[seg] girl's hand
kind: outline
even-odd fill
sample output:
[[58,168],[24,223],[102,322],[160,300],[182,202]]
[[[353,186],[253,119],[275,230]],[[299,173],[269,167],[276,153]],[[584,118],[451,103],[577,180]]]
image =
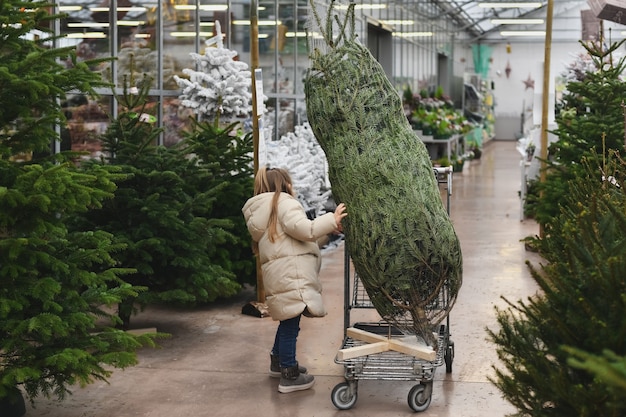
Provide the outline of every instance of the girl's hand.
[[334,212],[335,221],[337,225],[337,231],[340,232],[342,231],[342,227],[341,222],[342,219],[347,216],[346,207],[344,203],[340,203],[337,207]]

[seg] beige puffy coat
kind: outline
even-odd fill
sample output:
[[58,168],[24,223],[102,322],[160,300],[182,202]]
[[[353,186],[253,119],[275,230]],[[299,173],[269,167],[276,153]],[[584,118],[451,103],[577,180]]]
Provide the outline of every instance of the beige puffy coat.
[[327,314],[322,299],[322,286],[318,276],[321,265],[321,254],[316,240],[338,229],[333,213],[327,213],[313,220],[309,220],[300,202],[288,193],[281,193],[278,204],[277,239],[270,243],[267,230],[271,208],[273,192],[258,194],[248,200],[242,210],[249,231],[254,241],[258,242],[259,254],[267,305],[273,320],[284,320],[295,317],[303,312],[308,316],[321,317]]

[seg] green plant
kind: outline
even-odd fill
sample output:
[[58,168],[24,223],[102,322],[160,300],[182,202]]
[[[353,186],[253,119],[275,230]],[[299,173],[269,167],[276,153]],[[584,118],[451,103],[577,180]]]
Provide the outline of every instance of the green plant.
[[446,139],[450,137],[453,133],[450,121],[446,117],[441,119],[437,120],[434,134],[434,139]]
[[450,161],[448,157],[444,156],[434,161],[434,165],[437,166],[443,167],[447,167],[451,165]]
[[437,87],[434,92],[433,98],[440,100],[442,100],[444,97],[444,91],[442,86],[437,86]]
[[[49,15],[49,3],[8,0],[0,3],[0,14],[3,20],[0,29],[2,61],[0,75],[0,226],[0,399],[5,399],[20,386],[32,398],[41,395],[64,398],[73,384],[83,385],[110,377],[113,368],[122,368],[136,364],[136,349],[153,342],[155,335],[135,336],[116,329],[121,319],[107,309],[126,297],[136,295],[142,290],[123,281],[123,277],[132,271],[118,266],[116,256],[125,246],[113,241],[113,236],[98,228],[70,230],[67,223],[74,215],[97,210],[114,193],[119,176],[100,167],[78,170],[72,162],[72,154],[50,155],[51,142],[61,140],[54,127],[64,123],[64,113],[59,103],[71,92],[94,94],[94,87],[103,87],[101,78],[89,69],[90,64],[97,65],[99,61],[77,62],[74,48],[53,48],[45,34],[59,16]],[[44,35],[34,40],[30,35],[35,30]]]
[[568,195],[559,215],[550,220],[550,234],[543,238],[527,239],[528,244],[537,250],[544,260],[538,268],[530,265],[532,276],[541,288],[541,293],[527,300],[509,304],[509,309],[497,309],[498,330],[489,331],[490,338],[497,346],[498,356],[506,369],[496,369],[496,375],[492,380],[506,398],[520,411],[520,415],[537,416],[623,416],[626,412],[626,402],[622,391],[612,388],[606,380],[596,377],[573,359],[581,353],[598,356],[608,349],[623,357],[626,308],[624,296],[626,292],[626,247],[623,240],[626,235],[626,195],[624,191],[624,163],[611,151],[607,163],[592,154],[581,162],[583,175],[577,176],[570,185]]
[[533,217],[542,225],[547,225],[554,216],[558,215],[565,198],[569,193],[569,183],[581,173],[580,161],[593,151],[602,152],[604,148],[624,152],[624,111],[622,106],[623,98],[626,93],[626,84],[622,78],[626,65],[624,56],[618,59],[615,55],[624,42],[624,39],[607,47],[601,43],[582,43],[594,65],[595,70],[585,73],[581,79],[568,83],[562,101],[563,109],[557,119],[557,128],[554,132],[559,139],[549,147],[549,157],[546,164],[545,180],[538,184],[538,196],[534,209]]
[[604,349],[601,354],[591,354],[582,350],[569,347],[565,347],[564,349],[572,356],[568,360],[568,364],[575,368],[583,369],[589,372],[593,375],[610,389],[616,391],[614,395],[623,397],[626,393],[626,356],[619,356],[609,349]]
[[432,135],[436,138],[442,139],[447,138],[454,134],[459,134],[464,135],[470,132],[474,128],[474,124],[470,122],[459,112],[447,106],[444,101],[438,100],[429,100],[427,105],[423,103],[413,110],[410,120],[414,129],[421,130],[424,135]]
[[465,159],[461,157],[457,157],[459,158],[455,158],[452,162],[453,172],[462,172],[466,159]]
[[120,265],[137,271],[125,279],[130,283],[145,287],[146,291],[127,298],[118,306],[124,327],[128,327],[134,309],[153,302],[194,305],[233,295],[241,288],[224,258],[223,247],[237,241],[231,231],[233,224],[230,219],[214,217],[213,210],[219,198],[229,191],[226,177],[217,177],[219,162],[199,163],[198,157],[187,153],[184,143],[171,147],[157,146],[157,139],[161,130],[154,126],[146,110],[150,81],[144,79],[136,83],[128,79],[121,95],[117,97],[121,110],[101,139],[107,157],[82,164],[90,168],[95,166],[123,173],[126,179],[119,181],[114,198],[105,202],[102,209],[76,219],[76,227],[96,227],[111,234],[127,248],[118,254]]
[[414,104],[414,100],[413,93],[411,88],[408,84],[403,90],[403,104],[410,107],[411,111],[413,108]]
[[212,173],[212,182],[217,185],[227,183],[228,187],[220,188],[211,209],[211,218],[229,220],[232,226],[229,230],[234,238],[224,242],[215,248],[214,261],[235,274],[239,283],[256,284],[255,262],[251,247],[251,242],[245,221],[240,209],[252,194],[254,181],[252,157],[253,151],[253,132],[244,133],[238,130],[239,122],[220,128],[216,123],[199,122],[192,118],[192,130],[185,135],[183,144],[185,153],[196,156],[199,165]]

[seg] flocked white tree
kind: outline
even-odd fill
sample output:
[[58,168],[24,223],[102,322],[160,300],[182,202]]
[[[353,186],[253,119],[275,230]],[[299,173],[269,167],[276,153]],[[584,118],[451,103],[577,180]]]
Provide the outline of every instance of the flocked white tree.
[[196,64],[197,70],[187,68],[182,70],[189,78],[174,77],[182,92],[179,96],[182,105],[192,109],[197,116],[198,120],[211,120],[229,122],[237,118],[248,116],[252,111],[251,74],[246,63],[235,60],[237,52],[224,47],[219,21],[215,21],[216,29],[216,36],[206,41],[205,54],[189,53]]
[[[314,217],[335,209],[335,202],[332,197],[332,192],[327,173],[327,164],[326,155],[315,137],[309,124],[305,122],[304,124],[296,126],[294,131],[281,136],[280,140],[267,142],[263,162],[271,166],[284,168],[289,171],[293,181],[297,198],[303,205],[306,211]],[[332,250],[343,239],[343,235],[334,235],[326,246],[324,250]]]
[[[204,55],[190,53],[199,70],[186,69],[182,70],[190,79],[174,77],[182,91],[179,97],[183,106],[191,108],[200,120],[229,121],[235,118],[250,116],[252,112],[251,75],[247,64],[235,60],[237,53],[224,47],[219,22],[216,21],[216,36],[207,41]],[[295,131],[282,136],[279,141],[266,141],[260,163],[277,167],[286,168],[290,173],[294,182],[294,188],[299,199],[307,211],[314,215],[318,215],[335,208],[331,198],[331,192],[326,170],[327,166],[325,155],[308,124],[295,126]],[[264,129],[269,132],[263,136],[271,138],[271,129]]]
[[318,215],[334,208],[329,200],[331,196],[330,185],[327,176],[327,169],[326,157],[315,137],[309,125],[306,123],[295,127],[295,131],[282,136],[279,141],[269,141],[266,145],[266,161],[270,166],[284,168],[289,171],[293,181],[297,196],[306,210]]

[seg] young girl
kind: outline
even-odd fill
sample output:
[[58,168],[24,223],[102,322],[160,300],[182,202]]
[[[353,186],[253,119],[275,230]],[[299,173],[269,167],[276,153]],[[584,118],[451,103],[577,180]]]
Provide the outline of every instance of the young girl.
[[267,306],[273,320],[280,321],[271,353],[270,376],[280,376],[278,392],[285,393],[308,389],[314,385],[314,376],[306,374],[306,368],[299,366],[296,360],[296,345],[301,315],[312,317],[321,317],[327,314],[322,299],[322,286],[318,276],[321,265],[321,255],[317,240],[331,233],[341,231],[341,220],[347,215],[344,204],[339,204],[334,213],[327,213],[313,220],[308,219],[303,207],[295,197],[289,173],[283,169],[262,167],[256,174],[254,188],[254,196],[247,201],[242,210],[253,241],[253,248],[260,261]]

